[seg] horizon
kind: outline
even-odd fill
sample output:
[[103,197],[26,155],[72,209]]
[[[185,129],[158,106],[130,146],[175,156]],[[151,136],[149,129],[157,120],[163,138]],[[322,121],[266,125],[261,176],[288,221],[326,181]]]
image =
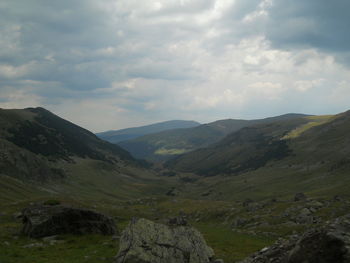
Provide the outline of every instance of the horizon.
[[346,0],[326,1],[256,0],[252,1],[236,0],[187,0],[145,1],[127,0],[98,2],[89,0],[50,2],[35,0],[22,3],[6,0],[0,4],[0,72],[0,108],[43,107],[64,118],[95,133],[141,126],[172,120],[193,120],[204,124],[223,119],[257,119],[297,112],[313,115],[335,114],[349,110],[350,84],[350,36],[346,30],[350,25],[350,18],[347,13],[350,8],[350,2]]

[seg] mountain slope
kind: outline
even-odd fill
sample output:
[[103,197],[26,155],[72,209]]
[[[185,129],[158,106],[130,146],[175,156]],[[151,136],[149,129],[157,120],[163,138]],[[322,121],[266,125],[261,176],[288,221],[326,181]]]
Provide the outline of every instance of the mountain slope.
[[3,174],[27,178],[35,180],[49,178],[62,177],[63,171],[57,167],[60,161],[73,162],[75,157],[86,158],[103,161],[110,163],[127,162],[135,162],[129,153],[117,146],[99,139],[92,133],[72,123],[61,118],[42,108],[28,108],[21,110],[0,110],[0,142],[1,146],[0,163],[0,167]]
[[186,129],[181,129],[171,130],[139,137],[139,138],[118,143],[122,147],[131,153],[134,157],[154,161],[168,160],[181,154],[186,153],[201,148],[206,147],[220,140],[230,133],[238,130],[244,127],[247,127],[261,123],[267,123],[282,120],[286,120],[306,116],[301,114],[288,114],[280,116],[255,120],[239,120],[231,119],[221,120],[206,124],[201,125],[197,127]]
[[161,132],[166,130],[177,129],[190,128],[198,126],[200,123],[194,121],[176,120],[167,121],[139,127],[108,131],[95,134],[102,139],[108,141],[112,143],[119,143],[117,142],[133,139],[149,134]]
[[238,174],[243,173],[263,167],[268,163],[274,161],[278,164],[283,165],[287,164],[291,167],[303,167],[303,169],[310,169],[310,167],[318,167],[328,163],[328,168],[349,165],[350,161],[348,157],[349,149],[350,114],[348,112],[332,116],[312,116],[299,118],[285,121],[281,121],[244,128],[229,135],[218,143],[207,148],[202,149],[180,156],[176,159],[168,162],[167,165],[177,170],[185,172],[193,172],[203,175],[232,174]]

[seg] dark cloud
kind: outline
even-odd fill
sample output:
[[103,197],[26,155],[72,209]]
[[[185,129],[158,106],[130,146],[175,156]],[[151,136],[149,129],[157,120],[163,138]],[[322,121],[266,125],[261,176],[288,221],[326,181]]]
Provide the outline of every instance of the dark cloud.
[[[271,115],[279,109],[279,114],[299,106],[300,94],[304,95],[303,101],[307,107],[312,107],[306,101],[331,97],[341,105],[348,105],[339,94],[343,93],[350,81],[347,67],[339,66],[339,61],[349,66],[350,38],[347,29],[350,24],[348,13],[350,2],[343,0],[328,1],[324,0],[175,0],[154,1],[124,0],[64,0],[58,1],[36,0],[21,1],[3,0],[0,5],[0,107],[16,107],[41,105],[62,113],[71,120],[81,120],[83,115],[79,112],[94,109],[95,115],[84,115],[84,124],[94,128],[114,128],[105,117],[106,111],[116,124],[120,118],[126,123],[133,121],[157,120],[190,116],[203,122],[208,115],[212,120],[221,116],[230,117],[235,113],[242,117],[259,112]],[[324,102],[313,107],[318,109],[324,107]],[[328,87],[337,87],[334,92]],[[329,82],[317,81],[322,78]],[[261,104],[262,98],[267,103]]]
[[350,11],[350,1],[346,0],[335,0],[331,1],[325,0],[278,0],[273,2],[272,6],[269,10],[269,18],[266,27],[266,36],[276,48],[317,48],[329,52],[350,52],[350,36],[349,32],[350,20],[349,9]]

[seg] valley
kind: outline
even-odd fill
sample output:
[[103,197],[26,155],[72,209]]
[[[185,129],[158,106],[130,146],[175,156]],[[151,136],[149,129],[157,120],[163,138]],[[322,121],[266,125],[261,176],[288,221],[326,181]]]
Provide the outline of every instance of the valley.
[[[1,145],[0,162],[0,242],[2,250],[0,262],[72,262],[113,262],[118,252],[121,233],[133,217],[144,218],[160,223],[172,217],[180,215],[201,232],[209,246],[213,248],[216,256],[226,262],[238,262],[255,252],[273,244],[276,240],[300,235],[308,229],[320,227],[333,220],[348,213],[350,206],[349,186],[350,112],[327,116],[314,116],[291,114],[260,120],[249,121],[241,120],[220,121],[215,124],[207,124],[194,127],[169,130],[142,136],[131,141],[142,140],[144,144],[137,144],[138,151],[151,156],[147,161],[139,160],[137,154],[133,156],[117,145],[101,140],[89,131],[64,120],[42,108],[29,108],[21,110],[0,110],[0,141]],[[41,204],[49,201],[81,208],[91,209],[108,215],[115,220],[119,232],[111,237],[95,234],[81,235],[63,234],[56,237],[57,242],[51,243],[44,239],[33,239],[19,234],[22,224],[17,213],[31,204]],[[170,153],[166,158],[154,158],[154,150]],[[151,142],[158,147],[148,151]]]

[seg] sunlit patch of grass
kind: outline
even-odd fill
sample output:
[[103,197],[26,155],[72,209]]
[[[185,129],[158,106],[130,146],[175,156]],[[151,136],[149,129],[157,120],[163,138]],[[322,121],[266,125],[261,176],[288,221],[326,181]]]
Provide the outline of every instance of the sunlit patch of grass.
[[171,149],[162,148],[158,149],[155,153],[155,154],[160,155],[179,155],[185,153],[190,151],[187,149],[177,149],[175,148]]
[[311,120],[309,122],[298,127],[289,132],[288,134],[281,138],[284,139],[293,139],[299,136],[303,133],[311,128],[324,124],[330,121],[334,118],[334,115],[322,115],[318,116],[312,116],[304,117],[309,120]]

